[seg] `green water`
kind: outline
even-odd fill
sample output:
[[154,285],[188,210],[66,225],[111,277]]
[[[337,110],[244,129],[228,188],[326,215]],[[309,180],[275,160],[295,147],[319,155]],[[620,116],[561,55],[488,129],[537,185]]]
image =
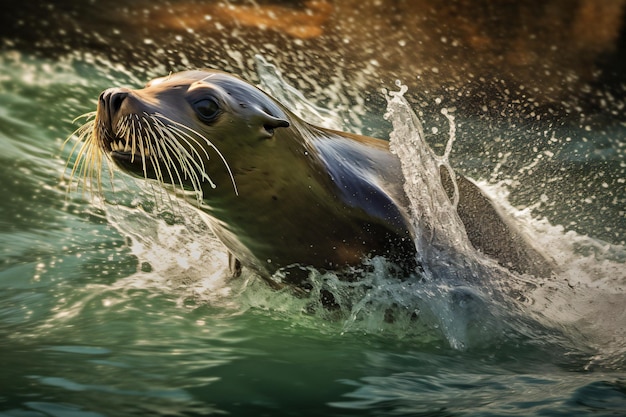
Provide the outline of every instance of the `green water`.
[[[257,416],[338,416],[577,415],[614,416],[626,414],[624,253],[619,204],[607,207],[619,236],[613,245],[556,227],[543,230],[557,242],[574,242],[575,249],[563,256],[581,267],[580,283],[573,282],[574,266],[564,275],[576,289],[561,298],[528,294],[536,297],[535,308],[524,309],[523,304],[488,303],[489,317],[474,314],[472,307],[457,313],[440,293],[409,286],[402,297],[417,299],[403,304],[397,290],[379,283],[377,297],[350,315],[335,317],[325,311],[311,311],[306,302],[268,289],[247,271],[242,279],[229,283],[220,271],[223,255],[198,220],[185,227],[181,215],[187,208],[171,211],[155,207],[153,193],[116,174],[115,194],[106,182],[106,202],[79,192],[67,193],[61,179],[69,149],[61,150],[63,141],[76,126],[71,119],[92,109],[100,91],[113,85],[140,85],[142,81],[119,68],[76,58],[56,62],[7,51],[0,58],[0,337],[0,416],[120,416],[143,415],[184,416],[224,415]],[[379,312],[390,305],[416,308],[424,313],[416,319],[386,323]],[[605,180],[623,188],[623,171],[610,169],[623,163],[623,148],[612,147],[619,157],[607,163]],[[565,280],[543,283],[559,291],[570,288]],[[611,133],[623,144],[624,126]],[[572,215],[552,206],[551,210],[565,219]],[[585,317],[566,318],[568,308]],[[520,308],[505,314],[501,309],[509,304]],[[576,303],[595,305],[597,309],[584,309]],[[588,291],[582,282],[598,284]],[[462,337],[463,346],[451,343]],[[590,235],[596,223],[588,222]]]

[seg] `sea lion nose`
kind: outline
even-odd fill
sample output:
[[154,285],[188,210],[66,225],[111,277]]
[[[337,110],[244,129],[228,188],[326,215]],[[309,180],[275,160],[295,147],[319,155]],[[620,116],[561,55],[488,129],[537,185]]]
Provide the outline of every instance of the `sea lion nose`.
[[122,104],[129,94],[129,90],[122,88],[109,88],[101,93],[99,99],[100,105],[104,106],[111,118],[113,118],[121,108]]

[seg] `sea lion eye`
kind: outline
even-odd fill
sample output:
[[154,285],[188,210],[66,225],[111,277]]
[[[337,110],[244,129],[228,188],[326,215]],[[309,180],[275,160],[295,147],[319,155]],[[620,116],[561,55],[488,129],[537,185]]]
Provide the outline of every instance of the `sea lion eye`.
[[196,112],[201,120],[205,122],[210,122],[214,121],[219,114],[220,108],[218,104],[214,99],[210,98],[206,98],[196,101],[193,105],[193,107]]

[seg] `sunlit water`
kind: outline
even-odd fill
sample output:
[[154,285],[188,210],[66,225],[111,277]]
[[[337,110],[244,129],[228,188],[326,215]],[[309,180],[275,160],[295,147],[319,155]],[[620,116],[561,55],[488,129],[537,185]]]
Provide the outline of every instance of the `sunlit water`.
[[[171,199],[161,191],[116,171],[109,182],[106,172],[103,195],[66,191],[68,148],[61,150],[63,141],[74,128],[72,118],[93,109],[100,90],[117,85],[140,86],[146,81],[129,71],[88,56],[55,62],[41,61],[16,53],[4,53],[0,58],[0,138],[1,144],[0,263],[0,413],[9,416],[207,415],[228,413],[239,415],[623,415],[626,408],[626,304],[625,247],[617,241],[610,244],[594,237],[593,225],[583,234],[564,227],[559,217],[545,218],[536,215],[541,200],[512,205],[508,192],[552,157],[542,151],[522,156],[527,161],[512,176],[505,169],[512,155],[503,151],[490,178],[477,178],[479,185],[511,214],[536,245],[559,266],[551,279],[520,276],[503,269],[468,246],[464,232],[437,180],[438,164],[448,164],[446,149],[434,153],[426,144],[422,126],[403,96],[404,89],[382,92],[388,100],[387,112],[367,116],[392,123],[391,146],[402,160],[417,231],[431,224],[437,247],[417,239],[425,271],[419,279],[395,281],[385,273],[385,260],[371,259],[372,269],[359,283],[344,283],[329,275],[311,271],[315,291],[332,290],[342,308],[330,312],[311,299],[297,299],[288,292],[274,292],[248,270],[237,280],[227,278],[225,252],[194,207]],[[311,122],[358,132],[363,126],[355,113],[330,112],[313,104],[294,88],[287,88],[274,68],[259,57],[258,74],[263,87]],[[462,143],[448,140],[465,129],[481,133],[481,123],[463,118],[441,104],[450,152]],[[623,184],[623,171],[606,171],[606,184]],[[619,209],[597,214],[615,216],[617,232],[622,234]],[[573,146],[557,131],[549,132],[565,148]],[[615,144],[624,140],[624,128],[613,131]],[[508,134],[485,132],[485,141]],[[460,156],[459,161],[471,161],[477,155]],[[593,159],[594,155],[576,153],[577,157]],[[544,204],[553,197],[546,189]]]

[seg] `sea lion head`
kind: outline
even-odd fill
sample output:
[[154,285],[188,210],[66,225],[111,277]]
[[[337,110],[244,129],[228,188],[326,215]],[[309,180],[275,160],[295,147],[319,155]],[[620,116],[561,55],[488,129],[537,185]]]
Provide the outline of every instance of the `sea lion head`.
[[275,101],[255,87],[232,75],[214,70],[180,72],[150,81],[143,89],[111,88],[101,92],[90,135],[85,125],[80,133],[89,138],[83,142],[88,147],[80,150],[86,164],[97,158],[95,147],[111,159],[122,170],[140,177],[155,179],[164,184],[172,184],[181,188],[204,193],[208,185],[212,188],[221,187],[229,183],[237,191],[229,159],[244,157],[246,148],[253,147],[274,136],[275,129],[289,126],[286,113]]

